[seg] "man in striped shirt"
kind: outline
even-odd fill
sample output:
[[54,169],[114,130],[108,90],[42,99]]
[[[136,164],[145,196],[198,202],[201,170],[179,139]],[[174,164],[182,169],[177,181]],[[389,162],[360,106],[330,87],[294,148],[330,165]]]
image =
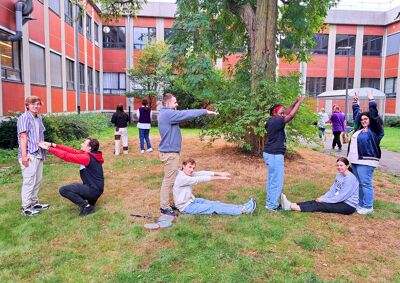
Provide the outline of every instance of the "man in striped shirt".
[[43,162],[46,157],[46,152],[38,146],[38,143],[44,141],[44,134],[45,128],[43,124],[41,115],[39,113],[42,103],[40,98],[35,96],[28,96],[25,101],[26,110],[18,119],[17,124],[18,144],[19,142],[18,154],[18,158],[21,168],[23,178],[21,194],[22,200],[22,210],[21,214],[27,216],[33,216],[38,214],[40,210],[44,210],[49,208],[49,204],[41,204],[38,199],[38,195],[43,173]]

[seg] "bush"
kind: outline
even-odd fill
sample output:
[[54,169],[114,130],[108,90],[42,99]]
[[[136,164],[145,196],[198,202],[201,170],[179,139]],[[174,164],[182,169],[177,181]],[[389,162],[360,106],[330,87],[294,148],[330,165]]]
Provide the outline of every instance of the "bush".
[[400,127],[400,117],[398,116],[394,117],[386,117],[384,122],[385,126],[392,127]]
[[[45,140],[56,143],[67,143],[81,139],[98,132],[101,131],[110,126],[110,119],[108,115],[104,114],[94,114],[91,113],[87,114],[55,115],[49,115],[43,116],[43,122],[46,129],[45,134]],[[7,120],[0,123],[0,148],[9,149],[18,147],[17,134],[17,117],[12,117]]]

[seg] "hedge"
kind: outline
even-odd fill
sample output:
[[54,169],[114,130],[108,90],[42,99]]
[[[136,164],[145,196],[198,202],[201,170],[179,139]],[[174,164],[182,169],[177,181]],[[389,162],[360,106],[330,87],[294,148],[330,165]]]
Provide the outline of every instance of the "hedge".
[[[43,115],[43,122],[46,129],[45,134],[45,140],[56,143],[66,143],[82,139],[105,129],[110,126],[110,117],[106,114],[98,114],[87,113],[83,114],[57,115]],[[10,149],[18,147],[17,134],[17,120],[18,116],[13,116],[0,123],[0,148],[6,149]]]
[[395,116],[391,117],[392,116],[386,116],[384,122],[385,126],[392,127],[400,127],[400,118],[399,116]]

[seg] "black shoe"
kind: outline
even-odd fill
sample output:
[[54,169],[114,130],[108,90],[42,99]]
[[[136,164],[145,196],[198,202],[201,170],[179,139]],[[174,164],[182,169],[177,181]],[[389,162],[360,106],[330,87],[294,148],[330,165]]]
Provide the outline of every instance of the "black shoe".
[[79,215],[79,216],[83,217],[95,212],[95,207],[90,205],[88,206],[86,206],[83,208],[82,209]]
[[174,216],[176,217],[177,216],[176,214],[171,207],[169,207],[165,209],[160,208],[160,213],[162,214]]

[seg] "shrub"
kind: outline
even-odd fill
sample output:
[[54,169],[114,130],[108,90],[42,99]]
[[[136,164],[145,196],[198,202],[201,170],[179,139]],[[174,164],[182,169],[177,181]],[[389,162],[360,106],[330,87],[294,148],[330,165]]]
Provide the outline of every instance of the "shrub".
[[400,127],[400,118],[399,116],[389,117],[391,116],[387,117],[389,116],[385,117],[385,121],[384,122],[385,126],[392,127]]
[[[48,141],[58,143],[66,143],[84,138],[90,135],[101,131],[110,126],[110,117],[106,114],[95,114],[90,113],[86,114],[56,115],[47,115],[43,116],[43,122],[46,129],[45,134],[45,140]],[[12,117],[7,120],[0,123],[0,148],[8,149],[18,147],[17,134],[17,117]]]

